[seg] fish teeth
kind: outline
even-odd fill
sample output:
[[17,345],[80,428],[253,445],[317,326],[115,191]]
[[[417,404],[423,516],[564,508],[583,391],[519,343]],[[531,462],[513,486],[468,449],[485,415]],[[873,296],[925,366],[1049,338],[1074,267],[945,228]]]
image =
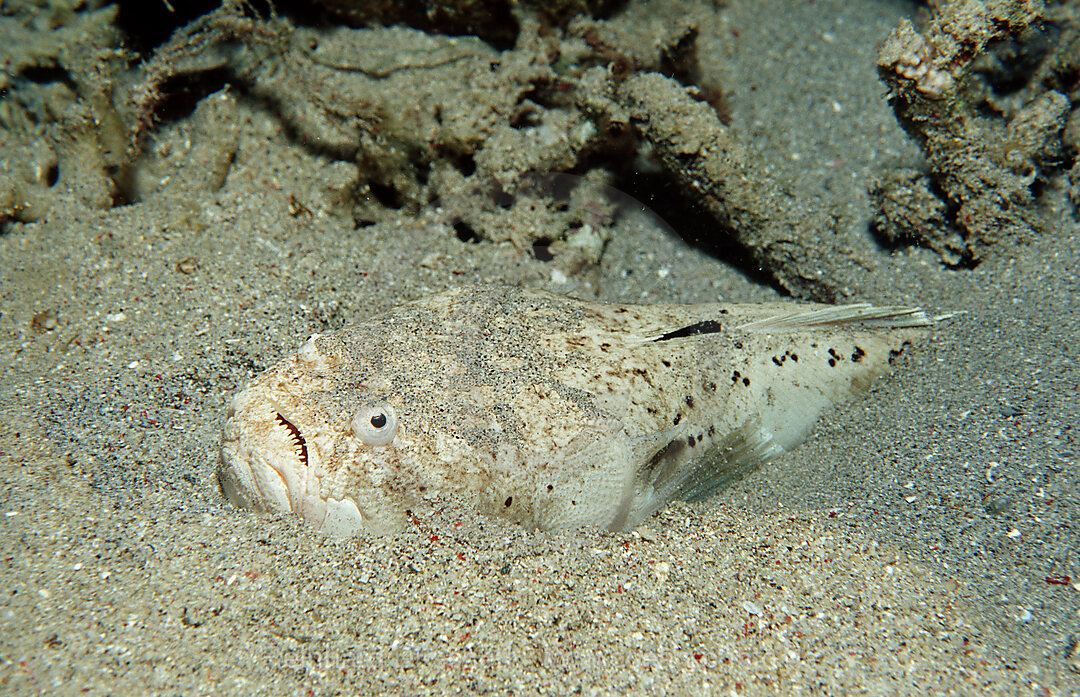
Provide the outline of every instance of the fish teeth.
[[278,412],[275,417],[276,422],[285,428],[288,433],[294,452],[304,466],[308,465],[308,455],[306,441],[302,436],[299,429],[292,423],[286,419]]

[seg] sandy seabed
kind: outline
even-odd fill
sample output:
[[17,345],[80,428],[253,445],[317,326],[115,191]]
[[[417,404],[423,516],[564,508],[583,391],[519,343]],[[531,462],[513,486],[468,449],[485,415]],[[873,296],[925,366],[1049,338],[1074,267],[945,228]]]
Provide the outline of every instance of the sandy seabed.
[[[226,399],[246,380],[298,346],[308,335],[465,281],[525,283],[606,301],[774,301],[778,294],[638,217],[627,216],[598,267],[568,278],[509,244],[465,244],[439,216],[424,212],[357,229],[334,214],[297,206],[292,187],[319,175],[326,157],[304,153],[265,109],[242,103],[237,150],[223,187],[212,193],[167,189],[140,202],[97,212],[60,201],[40,222],[6,225],[0,237],[0,463],[6,485],[0,493],[0,690],[13,694],[846,694],[1079,694],[1080,573],[1077,338],[1080,324],[1076,214],[1059,191],[1044,194],[1053,234],[995,253],[974,269],[948,270],[927,250],[882,251],[870,238],[850,256],[861,271],[847,293],[860,301],[913,304],[956,315],[902,359],[868,396],[828,412],[808,442],[703,505],[673,504],[634,533],[530,533],[451,510],[396,538],[330,541],[290,518],[257,516],[228,506],[216,485],[217,447]],[[753,149],[790,187],[864,229],[869,217],[868,176],[885,163],[917,163],[919,155],[896,125],[873,70],[874,46],[910,6],[830,2],[784,9],[783,3],[732,2],[717,11],[739,42],[722,57],[733,117]],[[158,142],[188,138],[183,121],[163,127]]]

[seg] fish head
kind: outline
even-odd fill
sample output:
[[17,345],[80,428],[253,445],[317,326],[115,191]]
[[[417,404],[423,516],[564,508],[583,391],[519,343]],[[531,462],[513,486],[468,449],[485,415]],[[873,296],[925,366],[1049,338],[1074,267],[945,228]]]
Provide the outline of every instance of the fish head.
[[338,336],[316,334],[294,354],[267,370],[232,398],[223,428],[219,480],[226,498],[235,505],[260,511],[298,514],[315,527],[335,537],[394,532],[405,525],[405,505],[395,493],[393,483],[402,455],[411,445],[392,399],[386,397],[390,385],[369,377],[358,381],[349,353]]

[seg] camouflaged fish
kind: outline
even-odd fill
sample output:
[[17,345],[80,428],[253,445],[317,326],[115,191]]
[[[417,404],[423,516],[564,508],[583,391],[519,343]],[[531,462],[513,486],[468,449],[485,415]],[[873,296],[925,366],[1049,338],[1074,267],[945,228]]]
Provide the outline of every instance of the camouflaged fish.
[[925,333],[927,315],[914,308],[777,304],[622,305],[587,302],[541,291],[487,285],[459,288],[415,302],[337,332],[313,335],[298,351],[255,379],[232,400],[222,436],[220,482],[230,502],[262,511],[294,512],[333,536],[400,531],[409,517],[453,505],[545,530],[593,526],[614,530],[630,529],[673,499],[702,499],[752,468],[803,441],[824,408],[866,389],[906,344]]

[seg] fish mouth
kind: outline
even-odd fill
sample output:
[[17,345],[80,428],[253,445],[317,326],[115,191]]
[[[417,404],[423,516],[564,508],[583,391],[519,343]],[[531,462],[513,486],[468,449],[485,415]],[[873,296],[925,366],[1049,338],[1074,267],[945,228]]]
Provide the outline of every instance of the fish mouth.
[[262,512],[293,513],[301,516],[317,529],[334,537],[349,537],[368,529],[368,521],[354,497],[348,494],[341,494],[339,498],[319,496],[319,488],[312,474],[318,465],[318,448],[308,440],[295,418],[273,400],[257,394],[253,395],[241,392],[230,404],[222,436],[218,477],[222,491],[233,505]]
[[221,460],[218,476],[222,490],[228,500],[236,506],[260,511],[299,512],[307,489],[307,482],[314,454],[301,428],[276,404],[260,395],[241,392],[231,401],[223,429],[220,452]]

